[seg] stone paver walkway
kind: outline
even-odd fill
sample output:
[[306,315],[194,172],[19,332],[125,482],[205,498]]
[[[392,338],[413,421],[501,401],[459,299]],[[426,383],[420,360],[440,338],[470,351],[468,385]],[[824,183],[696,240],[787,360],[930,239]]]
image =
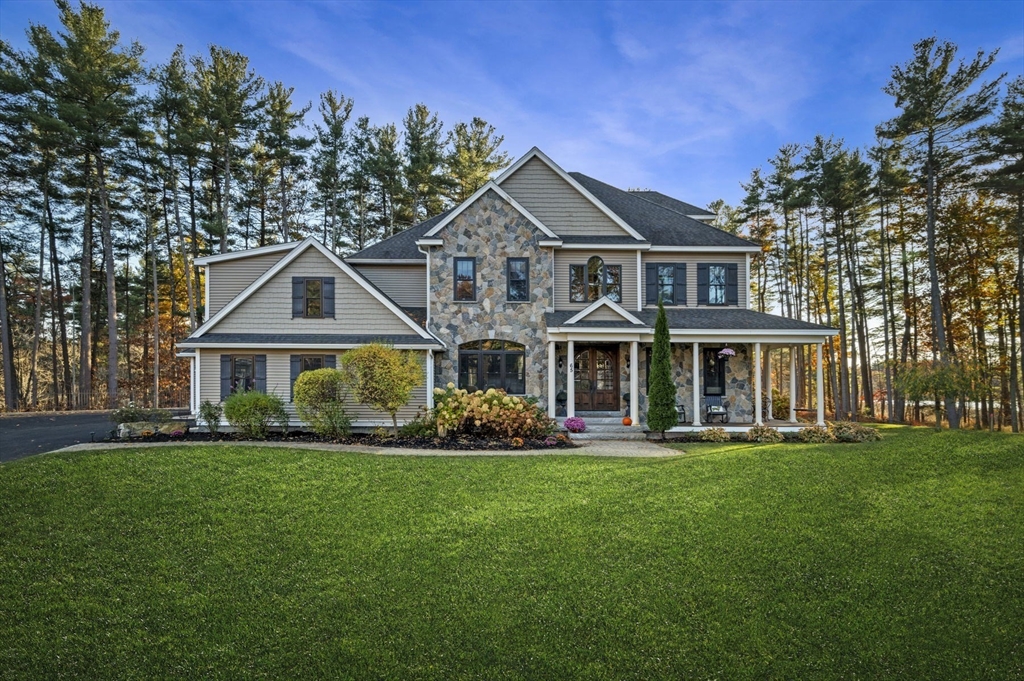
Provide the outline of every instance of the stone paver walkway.
[[577,456],[649,458],[680,456],[684,452],[674,449],[670,449],[648,441],[617,441],[604,440],[585,442],[575,449],[505,450],[489,450],[455,451],[447,450],[379,447],[335,444],[248,441],[180,443],[172,442],[144,443],[83,443],[55,450],[57,452],[65,452],[175,446],[208,445],[274,447],[400,456],[556,456],[560,455]]

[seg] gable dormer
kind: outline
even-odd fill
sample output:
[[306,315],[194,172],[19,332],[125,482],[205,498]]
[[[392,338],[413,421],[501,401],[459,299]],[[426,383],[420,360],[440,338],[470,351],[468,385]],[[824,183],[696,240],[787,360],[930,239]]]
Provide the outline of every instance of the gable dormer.
[[643,237],[538,149],[534,148],[496,179],[496,183],[560,237],[622,237],[639,241],[646,241]]

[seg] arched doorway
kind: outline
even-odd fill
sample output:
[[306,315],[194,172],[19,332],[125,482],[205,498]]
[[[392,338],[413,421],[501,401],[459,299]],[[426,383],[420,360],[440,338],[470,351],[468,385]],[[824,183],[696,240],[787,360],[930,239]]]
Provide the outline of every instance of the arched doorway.
[[574,358],[575,382],[575,410],[580,411],[618,411],[620,404],[619,395],[618,354],[615,346],[586,346],[579,348]]

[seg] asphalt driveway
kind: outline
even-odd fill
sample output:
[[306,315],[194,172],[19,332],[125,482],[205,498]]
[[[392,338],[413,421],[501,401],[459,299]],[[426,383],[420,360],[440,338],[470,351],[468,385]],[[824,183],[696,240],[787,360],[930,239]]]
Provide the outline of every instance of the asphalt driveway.
[[109,411],[90,411],[88,412],[53,412],[29,414],[12,414],[0,416],[0,462],[5,462],[79,443],[89,442],[93,433],[96,440],[104,439],[114,426],[109,419]]

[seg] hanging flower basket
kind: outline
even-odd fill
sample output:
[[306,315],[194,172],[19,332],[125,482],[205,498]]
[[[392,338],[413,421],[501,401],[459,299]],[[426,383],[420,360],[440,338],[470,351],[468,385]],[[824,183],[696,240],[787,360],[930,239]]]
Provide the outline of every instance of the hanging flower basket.
[[718,353],[718,357],[735,357],[736,353],[733,349],[729,348],[722,348]]

